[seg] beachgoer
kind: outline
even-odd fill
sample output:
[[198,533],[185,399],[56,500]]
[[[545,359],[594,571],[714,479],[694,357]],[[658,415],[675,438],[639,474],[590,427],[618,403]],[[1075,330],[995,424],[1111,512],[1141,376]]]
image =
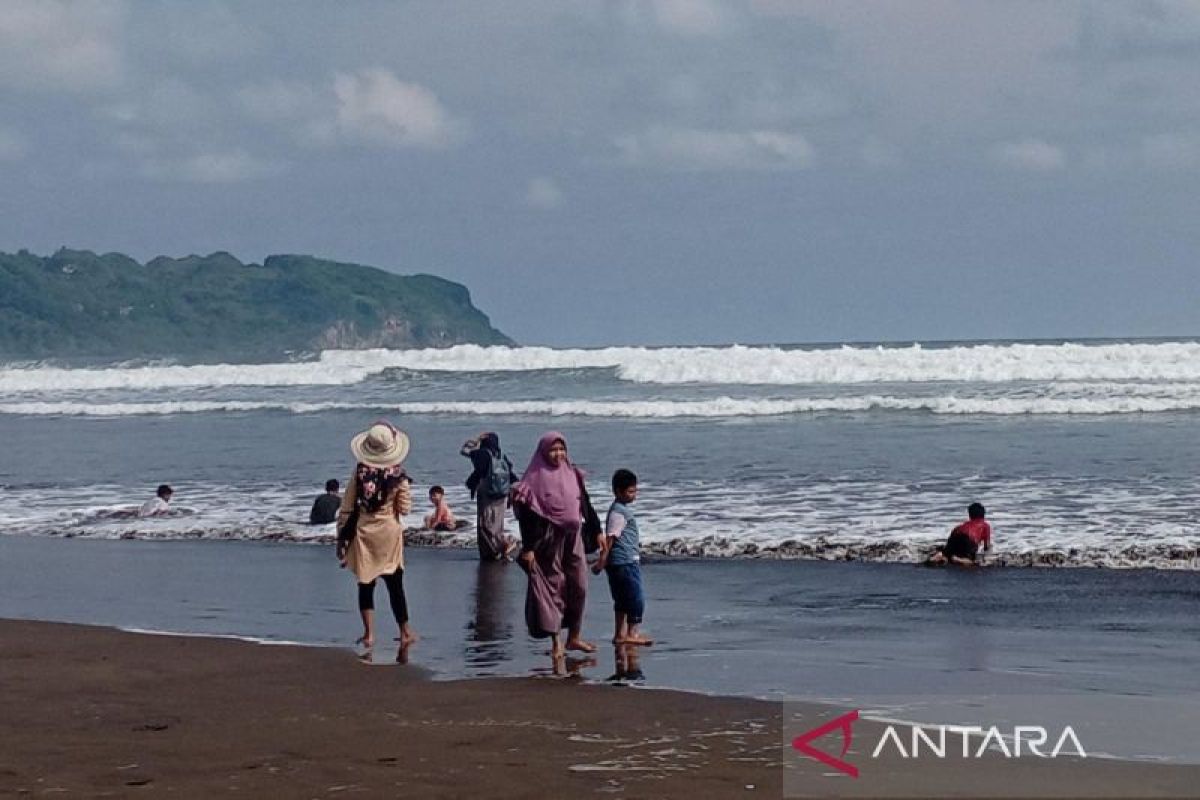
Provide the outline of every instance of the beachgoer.
[[314,501],[310,513],[309,524],[315,525],[332,523],[336,520],[341,501],[339,493],[340,485],[336,479],[331,479],[325,482],[325,492],[317,497]]
[[[592,653],[596,647],[580,637],[587,590],[588,572],[581,530],[583,522],[583,473],[570,462],[564,435],[549,431],[540,440],[523,477],[513,488],[513,501],[522,539],[519,561],[528,576],[525,615],[529,633],[536,638],[552,638],[552,655],[556,660],[563,657],[566,649]],[[569,631],[564,648],[559,635],[563,627]]]
[[592,568],[594,573],[606,572],[614,605],[615,623],[613,644],[650,645],[653,640],[638,631],[644,612],[644,597],[640,566],[640,535],[637,520],[630,506],[638,497],[637,475],[626,469],[617,469],[612,478],[612,491],[615,498],[608,511],[604,534],[599,539],[600,554]]
[[417,639],[410,626],[403,584],[404,550],[402,517],[411,512],[410,481],[402,465],[410,446],[408,436],[387,422],[381,421],[352,439],[350,449],[358,461],[343,496],[337,522],[339,532],[345,527],[353,512],[358,511],[354,537],[343,544],[339,538],[339,559],[354,572],[358,585],[358,604],[365,632],[358,642],[368,647],[374,644],[374,592],[376,579],[382,577],[389,594],[391,609],[400,628],[402,648]]
[[979,550],[990,551],[992,539],[990,524],[985,520],[986,510],[982,503],[975,502],[968,505],[968,520],[954,528],[951,532],[945,545],[932,555],[926,563],[932,565],[954,564],[961,566],[974,566],[979,564]]
[[515,539],[504,532],[505,510],[508,504],[511,487],[519,481],[507,456],[502,453],[498,435],[493,432],[485,432],[475,439],[467,440],[460,452],[472,461],[473,471],[466,481],[466,485],[477,504],[477,517],[476,524],[478,549],[481,560],[506,560],[517,546]]
[[457,526],[457,521],[445,500],[445,489],[439,485],[435,485],[430,488],[428,495],[434,509],[433,513],[425,516],[424,525],[427,529],[437,531],[455,531]]
[[165,483],[157,487],[156,496],[142,505],[137,512],[137,516],[143,518],[164,515],[170,513],[169,503],[173,495],[173,488]]

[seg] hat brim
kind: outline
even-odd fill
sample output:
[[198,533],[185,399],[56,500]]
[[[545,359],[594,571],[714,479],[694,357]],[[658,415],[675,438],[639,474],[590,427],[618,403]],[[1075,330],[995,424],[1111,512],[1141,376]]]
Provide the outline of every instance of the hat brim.
[[350,444],[351,452],[359,463],[375,467],[391,467],[400,463],[407,457],[410,447],[410,443],[406,434],[399,430],[395,430],[395,445],[388,452],[380,453],[367,451],[362,447],[370,431],[365,431],[353,437]]

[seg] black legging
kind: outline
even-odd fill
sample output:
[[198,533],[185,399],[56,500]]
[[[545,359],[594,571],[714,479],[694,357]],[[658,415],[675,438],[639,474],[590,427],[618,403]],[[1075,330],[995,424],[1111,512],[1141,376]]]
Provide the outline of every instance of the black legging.
[[[397,622],[402,625],[408,622],[408,616],[407,605],[403,585],[403,570],[402,568],[389,575],[381,576],[388,590],[391,608]],[[369,584],[358,583],[358,602],[360,610],[374,610],[374,595],[375,583],[373,579]]]

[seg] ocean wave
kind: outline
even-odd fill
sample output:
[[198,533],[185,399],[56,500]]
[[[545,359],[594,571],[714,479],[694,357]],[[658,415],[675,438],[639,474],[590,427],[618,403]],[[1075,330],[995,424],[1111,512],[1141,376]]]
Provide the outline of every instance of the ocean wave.
[[[810,539],[791,539],[775,543],[746,542],[718,535],[643,542],[642,550],[645,558],[713,558],[830,561],[906,564],[919,565],[942,540],[845,541],[823,536]],[[1023,568],[1078,568],[1200,570],[1200,544],[1155,543],[1114,547],[1049,547],[997,552],[986,557],[988,567]],[[315,529],[297,526],[266,525],[231,527],[190,526],[158,529],[148,526],[95,530],[55,530],[32,534],[56,537],[119,540],[178,541],[237,541],[276,542],[331,546],[336,538],[327,526]],[[474,530],[445,533],[416,528],[405,529],[406,546],[465,549],[476,548]]]
[[[999,566],[1147,568],[1200,570],[1200,538],[1191,501],[1200,489],[1200,478],[1131,477],[1119,482],[1048,476],[983,480],[975,476],[937,476],[915,486],[909,481],[858,480],[833,476],[804,481],[783,475],[747,483],[704,480],[647,483],[639,508],[643,549],[650,557],[763,558],[918,563],[938,545],[962,512],[964,498],[985,498],[997,545],[988,561]],[[36,484],[9,485],[0,491],[0,533],[14,535],[168,541],[242,541],[332,544],[335,526],[305,524],[314,492],[278,484],[181,482],[171,515],[142,519],[134,513],[147,491],[106,484],[48,489]],[[450,534],[410,528],[406,535],[410,544],[474,548],[474,531],[470,527]],[[464,512],[473,506],[464,485],[443,480],[451,507]],[[605,496],[601,485],[590,486],[596,499]]]
[[735,346],[721,347],[565,349],[461,346],[440,350],[325,351],[320,360],[333,366],[362,368],[384,364],[419,371],[476,372],[595,368],[614,368],[618,377],[635,383],[777,385],[943,382],[1000,383],[1018,381],[1135,381],[1139,380],[1200,381],[1200,342],[1168,342],[1164,343],[1074,344],[984,344],[947,347],[902,346],[797,348]]
[[1200,386],[1189,386],[1186,392],[1165,396],[1133,395],[1100,397],[967,397],[963,396],[905,397],[875,395],[822,398],[784,399],[747,399],[726,397],[689,401],[649,400],[621,401],[556,400],[514,401],[425,401],[394,404],[325,402],[217,401],[184,401],[89,403],[71,401],[0,403],[0,415],[115,417],[218,413],[274,412],[305,414],[342,410],[383,411],[405,415],[522,416],[617,418],[654,420],[659,419],[772,417],[822,413],[848,413],[878,411],[925,412],[940,415],[1111,415],[1193,411],[1200,408]]
[[642,384],[825,385],[939,382],[1003,383],[1026,381],[1200,381],[1200,342],[1100,344],[983,344],[946,347],[903,346],[796,348],[736,346],[714,347],[559,349],[544,347],[488,347],[464,345],[444,349],[324,351],[316,361],[261,365],[121,366],[76,369],[39,366],[8,366],[0,369],[0,394],[112,390],[143,390],[243,386],[332,386],[357,384],[392,368],[426,372],[467,373],[594,369],[611,369],[620,380]]

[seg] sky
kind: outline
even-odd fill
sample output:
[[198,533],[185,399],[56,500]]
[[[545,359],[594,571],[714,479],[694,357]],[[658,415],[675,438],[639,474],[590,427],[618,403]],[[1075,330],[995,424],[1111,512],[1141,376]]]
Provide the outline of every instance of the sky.
[[390,2],[181,2],[0,0],[0,250],[48,254],[64,246],[150,258],[227,250],[247,262],[275,253],[301,253],[462,281],[495,325],[522,343],[564,346],[1198,335],[1200,313],[1200,2],[878,0],[868,3],[762,0],[545,0]]

